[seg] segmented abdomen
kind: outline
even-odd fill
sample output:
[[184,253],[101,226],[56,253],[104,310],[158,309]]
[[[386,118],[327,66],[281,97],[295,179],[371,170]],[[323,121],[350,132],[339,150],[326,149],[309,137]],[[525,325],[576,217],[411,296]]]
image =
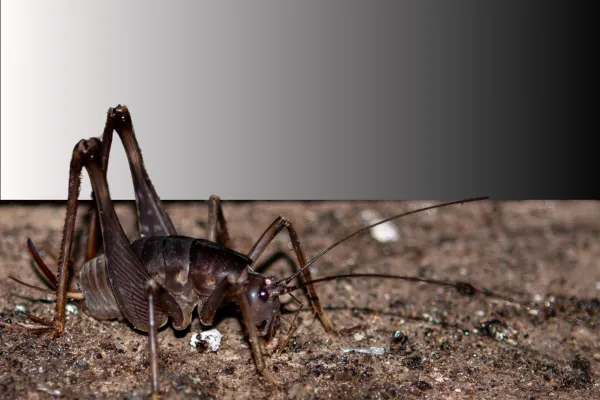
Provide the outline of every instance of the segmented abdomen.
[[82,268],[80,273],[78,282],[80,291],[83,293],[86,312],[91,316],[97,319],[115,319],[123,316],[122,315],[114,296],[108,277],[106,259],[103,254],[85,263]]

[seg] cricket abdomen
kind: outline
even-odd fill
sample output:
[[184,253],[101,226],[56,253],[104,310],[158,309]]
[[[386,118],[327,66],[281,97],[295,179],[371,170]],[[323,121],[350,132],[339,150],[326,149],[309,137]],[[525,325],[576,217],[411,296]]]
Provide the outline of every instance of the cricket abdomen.
[[[182,236],[166,236],[142,238],[132,242],[131,247],[137,257],[148,272],[148,279],[155,279],[159,288],[159,305],[172,319],[172,326],[178,330],[185,329],[191,322],[193,310],[196,306],[201,307],[204,300],[208,298],[218,283],[230,274],[239,275],[251,262],[245,255],[222,247],[210,241]],[[83,264],[79,279],[79,287],[84,296],[86,312],[91,316],[98,319],[110,319],[121,318],[122,314],[116,301],[109,277],[107,261],[103,254]]]
[[86,312],[95,319],[112,319],[121,318],[122,314],[115,299],[113,291],[109,281],[106,258],[103,254],[83,264],[78,280],[79,290],[84,294],[84,303]]

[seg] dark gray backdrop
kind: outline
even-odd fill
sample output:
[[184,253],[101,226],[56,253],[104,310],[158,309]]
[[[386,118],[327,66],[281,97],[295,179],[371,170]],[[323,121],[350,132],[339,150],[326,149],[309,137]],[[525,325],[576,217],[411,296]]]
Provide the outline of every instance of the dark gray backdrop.
[[[2,98],[1,199],[66,199],[70,151],[80,138],[101,135],[107,107],[128,104],[150,174],[162,199],[206,199],[212,192],[226,199],[444,199],[484,195],[500,198],[590,197],[597,194],[588,176],[593,169],[580,135],[592,130],[586,122],[593,113],[590,98],[591,13],[585,2],[531,1],[253,1],[105,1],[99,2],[2,0]],[[134,198],[123,150],[116,140],[109,170],[109,182],[114,199]],[[89,198],[90,186],[86,175],[81,198]]]

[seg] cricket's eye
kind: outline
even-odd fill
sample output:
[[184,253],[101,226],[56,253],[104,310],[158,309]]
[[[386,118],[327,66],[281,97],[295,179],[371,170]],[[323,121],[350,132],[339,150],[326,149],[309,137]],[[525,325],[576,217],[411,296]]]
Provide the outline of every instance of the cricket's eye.
[[260,300],[265,301],[267,301],[269,297],[269,294],[267,290],[264,289],[260,291],[258,296]]

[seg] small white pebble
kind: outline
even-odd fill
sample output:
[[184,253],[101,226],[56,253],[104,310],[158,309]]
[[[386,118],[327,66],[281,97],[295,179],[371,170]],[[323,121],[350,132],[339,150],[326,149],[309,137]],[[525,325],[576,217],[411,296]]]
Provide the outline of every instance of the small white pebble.
[[17,312],[22,313],[26,313],[27,311],[27,306],[26,306],[22,304],[19,304],[15,306],[14,311]]
[[37,390],[47,393],[55,397],[62,397],[62,393],[58,390],[54,390],[42,384],[37,384]]
[[459,388],[458,388],[456,389],[455,390],[456,393],[460,393],[463,391]]
[[205,331],[198,333],[194,333],[191,338],[190,343],[192,347],[196,348],[201,341],[207,342],[208,348],[210,351],[215,352],[220,348],[222,340],[222,335],[219,331],[215,329],[210,329],[212,330]]
[[[398,230],[394,224],[390,221],[371,228],[370,232],[373,238],[382,243],[385,242],[391,242],[399,240],[399,234]],[[369,225],[376,223],[383,219],[375,212],[371,210],[365,210],[360,213],[361,219]]]
[[396,228],[389,222],[372,228],[372,235],[377,241],[382,243],[387,242],[393,242],[398,240],[399,236]]
[[78,313],[78,309],[76,305],[72,304],[67,304],[66,307],[66,311],[72,314],[76,314]]
[[381,355],[385,353],[385,348],[371,347],[369,348],[340,348],[342,351],[347,352],[354,352],[367,354],[374,355]]
[[364,339],[365,337],[364,333],[358,332],[354,334],[354,337],[355,341],[360,341]]

